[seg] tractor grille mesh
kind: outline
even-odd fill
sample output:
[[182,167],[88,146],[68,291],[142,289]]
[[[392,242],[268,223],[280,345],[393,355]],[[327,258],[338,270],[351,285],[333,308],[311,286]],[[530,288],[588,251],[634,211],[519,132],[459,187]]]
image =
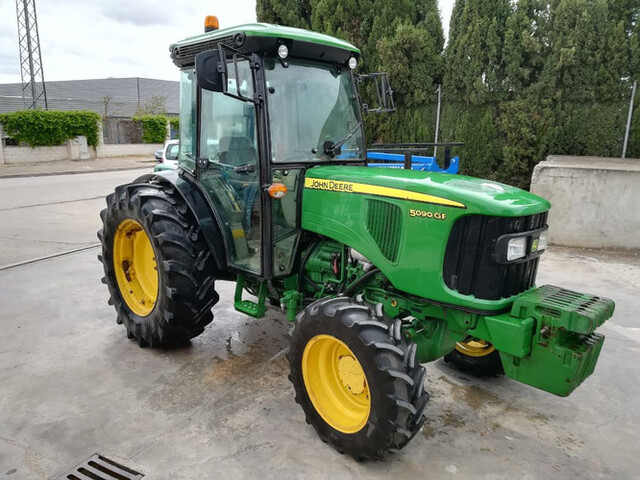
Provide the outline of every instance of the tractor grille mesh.
[[472,295],[480,299],[495,300],[509,297],[523,292],[534,286],[539,261],[537,257],[527,261],[505,265],[498,264],[493,258],[497,239],[503,234],[520,233],[545,227],[547,218],[547,211],[539,214],[519,217],[499,217],[479,215],[467,215],[457,220],[452,229],[447,246],[443,268],[444,281],[449,288],[465,295]]
[[370,199],[368,201],[367,230],[375,241],[382,254],[391,262],[395,262],[397,259],[402,227],[401,220],[401,211],[399,207],[393,204],[383,201]]
[[182,66],[191,65],[194,63],[195,56],[199,53],[217,48],[218,44],[229,45],[233,45],[233,36],[228,36],[202,43],[196,43],[179,47],[177,56]]

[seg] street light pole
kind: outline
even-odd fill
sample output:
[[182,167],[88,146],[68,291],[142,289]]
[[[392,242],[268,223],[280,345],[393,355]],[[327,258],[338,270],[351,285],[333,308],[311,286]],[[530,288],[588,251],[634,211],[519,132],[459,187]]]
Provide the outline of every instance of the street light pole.
[[622,158],[625,158],[631,126],[631,122],[633,113],[634,99],[636,91],[637,85],[637,80],[634,80],[630,102],[627,121],[622,153]]

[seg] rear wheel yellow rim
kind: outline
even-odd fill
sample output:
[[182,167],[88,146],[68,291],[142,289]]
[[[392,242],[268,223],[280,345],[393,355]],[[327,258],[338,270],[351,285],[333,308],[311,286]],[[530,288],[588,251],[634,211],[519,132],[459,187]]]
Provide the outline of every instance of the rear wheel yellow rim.
[[147,234],[139,223],[132,219],[125,219],[118,226],[114,236],[113,249],[113,260],[116,279],[122,297],[132,312],[140,316],[148,316],[153,310],[157,301],[158,287],[158,276],[157,265],[154,250]]
[[495,347],[490,343],[484,340],[476,339],[470,339],[465,342],[457,342],[455,349],[459,352],[465,355],[473,357],[482,357],[486,356],[495,351]]
[[344,342],[330,335],[321,334],[311,338],[305,347],[302,359],[302,373],[306,390],[313,405],[322,418],[333,428],[343,433],[351,434],[360,431],[367,423],[371,407],[370,393],[367,379],[360,363],[357,358]]

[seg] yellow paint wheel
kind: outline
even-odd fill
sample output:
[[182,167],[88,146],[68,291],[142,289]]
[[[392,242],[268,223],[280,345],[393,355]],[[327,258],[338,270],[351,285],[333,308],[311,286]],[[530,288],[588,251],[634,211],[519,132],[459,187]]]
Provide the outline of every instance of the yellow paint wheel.
[[358,359],[344,342],[330,335],[320,334],[311,338],[305,347],[302,358],[302,373],[305,387],[313,405],[322,418],[332,427],[339,432],[350,434],[360,431],[367,423],[371,408],[371,397],[366,376]]
[[468,341],[462,342],[457,342],[455,349],[457,351],[464,355],[475,357],[483,357],[489,355],[495,351],[495,347],[490,343],[484,340],[476,339],[468,339]]
[[461,371],[469,373],[479,377],[497,375],[504,373],[500,354],[493,344],[487,341],[469,336],[464,341],[458,342],[452,352],[444,356],[444,360],[453,364]]
[[383,458],[387,453],[403,448],[419,430],[425,421],[424,413],[429,397],[423,385],[426,370],[416,360],[416,346],[402,334],[400,319],[390,324],[380,321],[382,316],[375,315],[379,308],[373,308],[363,302],[345,297],[329,298],[316,301],[308,306],[297,316],[287,357],[290,365],[290,379],[295,391],[295,400],[303,409],[307,423],[313,426],[322,440],[333,446],[341,453],[348,454],[359,460]]
[[113,260],[116,279],[121,296],[131,311],[139,316],[144,317],[152,312],[156,304],[158,293],[158,274],[155,254],[149,238],[142,226],[135,220],[128,218],[121,221],[117,227],[113,242]]

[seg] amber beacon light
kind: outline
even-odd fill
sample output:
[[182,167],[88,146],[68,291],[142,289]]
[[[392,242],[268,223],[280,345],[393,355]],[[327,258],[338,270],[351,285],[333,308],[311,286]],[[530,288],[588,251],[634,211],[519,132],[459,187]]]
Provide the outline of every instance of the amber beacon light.
[[205,17],[205,33],[219,29],[219,22],[217,17],[212,15],[210,15]]

